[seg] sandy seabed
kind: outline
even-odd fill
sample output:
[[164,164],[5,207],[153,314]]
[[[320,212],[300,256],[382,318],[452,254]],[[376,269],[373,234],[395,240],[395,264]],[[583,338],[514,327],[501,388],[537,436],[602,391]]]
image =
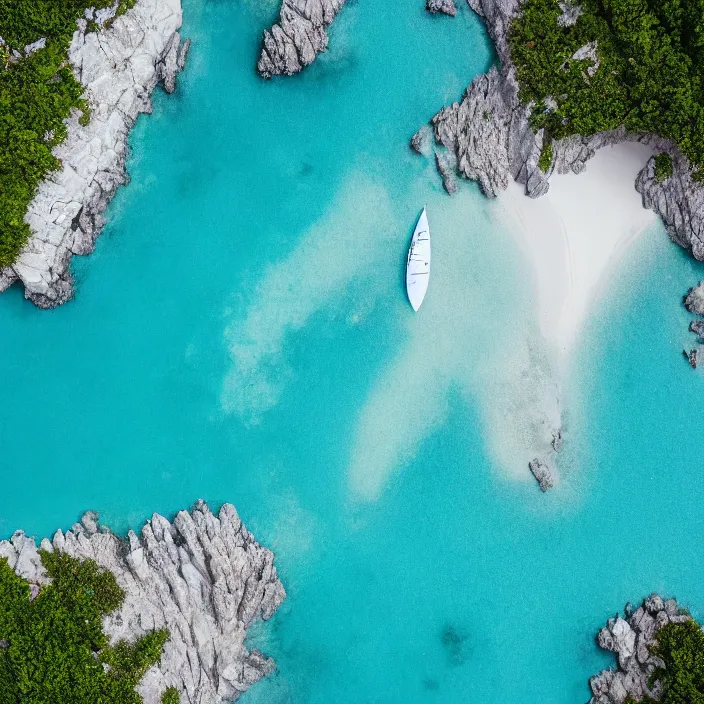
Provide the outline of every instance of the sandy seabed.
[[540,330],[548,342],[555,345],[559,359],[564,360],[568,356],[592,303],[628,247],[656,220],[656,214],[642,206],[641,196],[634,188],[635,178],[653,152],[650,147],[637,143],[627,143],[601,149],[587,165],[586,171],[581,174],[556,175],[551,178],[549,192],[543,197],[532,199],[525,196],[523,186],[513,182],[499,200],[499,216],[509,228],[534,264],[538,290]]

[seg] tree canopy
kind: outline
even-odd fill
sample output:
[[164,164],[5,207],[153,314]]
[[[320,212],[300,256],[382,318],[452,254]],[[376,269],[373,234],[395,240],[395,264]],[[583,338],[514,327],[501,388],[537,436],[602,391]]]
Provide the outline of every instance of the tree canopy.
[[[140,704],[142,700],[134,688],[149,667],[159,661],[168,634],[166,630],[153,631],[133,643],[121,641],[111,647],[102,629],[102,617],[122,605],[124,595],[111,572],[103,570],[92,560],[79,561],[64,554],[41,551],[41,559],[52,581],[32,599],[29,584],[12,570],[5,558],[0,559],[0,704]],[[178,696],[174,689],[165,701],[178,703]]]
[[[533,103],[532,122],[535,129],[545,128],[553,138],[562,138],[572,134],[590,135],[624,125],[628,131],[653,133],[675,141],[694,166],[694,177],[704,179],[704,0],[578,0],[582,11],[575,24],[564,27],[557,22],[562,13],[557,0],[526,0],[510,28],[509,37],[512,58],[516,65],[521,100]],[[596,41],[597,70],[593,60],[577,51]]]

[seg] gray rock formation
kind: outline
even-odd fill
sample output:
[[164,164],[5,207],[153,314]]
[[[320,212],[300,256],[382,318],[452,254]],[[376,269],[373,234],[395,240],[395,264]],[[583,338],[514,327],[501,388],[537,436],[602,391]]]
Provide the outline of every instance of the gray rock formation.
[[426,8],[429,12],[434,14],[439,13],[443,13],[453,17],[456,16],[457,9],[453,0],[426,0]]
[[[697,259],[704,260],[704,185],[692,178],[690,164],[673,143],[655,135],[626,133],[622,128],[588,137],[577,135],[553,142],[553,163],[546,174],[537,167],[544,137],[543,132],[534,133],[529,124],[529,108],[518,100],[518,87],[508,45],[508,28],[520,5],[520,0],[468,0],[470,7],[484,18],[499,55],[501,69],[493,67],[487,74],[474,78],[461,101],[444,108],[431,120],[436,140],[435,153],[447,151],[454,155],[457,173],[464,178],[478,181],[483,192],[492,198],[507,187],[510,178],[524,185],[527,196],[538,197],[548,192],[551,173],[583,172],[588,160],[602,147],[626,141],[637,141],[649,144],[657,151],[667,151],[673,158],[674,176],[660,183],[655,179],[653,158],[637,177],[636,188],[642,195],[644,206],[655,210],[662,218],[673,241],[690,250]],[[564,27],[574,24],[582,11],[577,3],[566,0],[559,4],[563,14],[557,19]],[[598,47],[591,42],[575,53],[573,59],[592,61],[586,72],[593,74],[598,68]],[[439,169],[449,192],[447,170]],[[435,158],[438,165],[447,166],[448,160]]]
[[700,281],[697,285],[691,288],[686,295],[684,299],[684,305],[689,312],[696,315],[704,315],[704,281]]
[[314,61],[318,53],[325,51],[328,45],[328,36],[326,30],[347,0],[282,0],[279,23],[273,25],[271,29],[264,32],[262,50],[257,65],[259,74],[268,79],[275,75],[294,75]]
[[656,683],[650,688],[648,682],[650,676],[656,668],[661,667],[665,664],[656,656],[651,654],[650,649],[655,643],[658,629],[667,624],[688,621],[692,618],[679,607],[674,599],[663,600],[659,595],[653,594],[645,600],[641,606],[632,613],[627,605],[625,619],[618,616],[611,618],[597,636],[599,646],[614,653],[617,658],[617,670],[605,670],[590,679],[589,685],[593,695],[589,704],[624,704],[628,697],[640,702],[645,695],[658,700],[661,691]]
[[538,482],[541,491],[545,492],[554,486],[554,481],[552,473],[549,466],[538,458],[536,458],[529,463],[530,471]]
[[[69,49],[69,59],[75,75],[85,88],[85,97],[93,110],[88,126],[80,126],[77,112],[67,122],[68,138],[54,149],[54,154],[61,162],[61,168],[41,183],[24,217],[33,233],[14,265],[0,272],[0,292],[19,279],[25,286],[25,296],[41,307],[53,307],[70,299],[73,289],[69,265],[73,254],[90,254],[103,223],[101,215],[118,187],[128,181],[125,167],[128,134],[140,113],[149,113],[152,109],[150,95],[160,80],[168,92],[175,88],[175,75],[182,68],[189,42],[182,45],[178,31],[182,20],[180,0],[137,0],[135,6],[120,17],[116,17],[109,28],[87,33],[87,19],[80,19]],[[93,21],[110,19],[109,8]]]
[[[200,500],[190,512],[180,511],[172,523],[156,513],[143,527],[140,538],[132,530],[123,541],[106,528],[98,525],[97,514],[90,512],[68,532],[57,531],[52,540],[42,539],[41,548],[50,551],[58,550],[80,559],[90,558],[113,573],[126,595],[122,608],[105,618],[104,629],[113,642],[120,639],[133,640],[155,629],[166,627],[170,633],[160,665],[150,669],[137,688],[146,704],[159,704],[162,692],[171,685],[180,691],[182,704],[218,704],[234,701],[251,685],[275,669],[274,662],[255,650],[249,651],[244,643],[247,628],[258,618],[269,619],[284,599],[285,592],[273,563],[273,553],[258,544],[242,523],[233,505],[223,504],[217,517]],[[40,560],[35,540],[18,531],[7,541],[0,541],[0,557],[6,557],[15,572],[35,585],[45,584],[48,579]]]

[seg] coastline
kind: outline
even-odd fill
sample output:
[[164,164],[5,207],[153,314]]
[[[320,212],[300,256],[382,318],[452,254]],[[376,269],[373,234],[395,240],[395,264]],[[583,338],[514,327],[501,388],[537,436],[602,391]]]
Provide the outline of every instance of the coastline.
[[655,213],[642,207],[641,201],[631,183],[653,152],[647,145],[628,143],[599,151],[578,179],[572,174],[557,175],[553,178],[550,191],[538,200],[526,198],[520,185],[513,181],[498,198],[497,215],[510,229],[534,266],[539,300],[539,316],[541,333],[556,350],[559,362],[563,363],[573,347],[592,303],[602,290],[619,259],[639,235],[655,222]]
[[223,504],[216,517],[203,501],[198,501],[190,511],[179,511],[172,523],[156,513],[147,521],[139,537],[131,530],[124,541],[98,522],[98,515],[90,511],[66,533],[58,530],[51,541],[44,537],[38,549],[34,539],[17,530],[10,540],[0,540],[0,559],[6,558],[14,571],[37,589],[49,581],[37,550],[58,551],[81,560],[92,559],[101,567],[112,572],[126,596],[123,605],[104,619],[103,629],[113,643],[122,639],[131,641],[156,629],[167,627],[169,635],[159,664],[149,669],[137,689],[145,704],[160,704],[162,692],[173,686],[193,704],[218,704],[237,700],[248,687],[275,670],[274,660],[244,646],[246,630],[257,619],[270,620],[287,595],[278,577],[272,552],[258,544],[246,528],[231,504]]
[[160,81],[167,92],[174,92],[176,76],[183,66],[190,41],[181,42],[179,31],[182,21],[181,0],[137,0],[135,5],[106,28],[86,34],[87,20],[80,19],[69,49],[69,60],[76,77],[85,88],[84,96],[93,113],[87,126],[81,126],[78,112],[67,121],[67,139],[52,151],[62,164],[58,171],[48,175],[38,188],[25,216],[33,234],[12,266],[0,271],[0,293],[19,280],[25,286],[25,297],[41,308],[52,308],[69,300],[73,294],[73,282],[69,269],[72,256],[89,254],[104,223],[102,214],[119,186],[128,182],[125,164],[128,148],[128,135],[140,113],[152,113],[150,95]]

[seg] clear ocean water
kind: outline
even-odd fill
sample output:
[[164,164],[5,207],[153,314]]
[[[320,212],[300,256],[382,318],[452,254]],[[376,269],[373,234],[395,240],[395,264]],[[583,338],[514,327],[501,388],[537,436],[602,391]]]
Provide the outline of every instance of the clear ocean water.
[[[481,23],[464,8],[457,19],[427,17],[421,0],[376,3],[351,0],[331,32],[331,50],[299,78],[264,83],[253,73],[261,32],[276,17],[276,0],[185,0],[185,31],[195,42],[175,96],[156,95],[154,116],[141,118],[132,136],[131,181],[110,206],[109,223],[92,257],[75,260],[77,299],[56,311],[40,312],[24,301],[18,288],[0,297],[0,368],[4,370],[0,440],[3,481],[0,533],[7,537],[16,527],[41,537],[68,526],[90,507],[115,529],[137,528],[154,510],[170,515],[202,496],[213,505],[232,501],[258,539],[273,548],[289,597],[274,620],[252,632],[252,642],[276,658],[280,672],[246,693],[247,704],[397,702],[561,704],[586,702],[588,677],[611,661],[594,645],[594,635],[608,616],[653,590],[676,595],[698,615],[704,614],[704,484],[701,480],[702,376],[690,370],[679,353],[690,337],[680,297],[704,273],[656,227],[639,241],[597,302],[575,352],[565,390],[566,441],[559,488],[544,497],[524,475],[525,409],[540,394],[541,378],[529,372],[542,359],[530,270],[476,188],[468,183],[453,200],[444,195],[431,164],[409,152],[407,140],[440,106],[460,97],[469,80],[495,60]],[[413,221],[426,202],[434,231],[434,278],[421,315],[414,316],[403,295],[403,263]]]

